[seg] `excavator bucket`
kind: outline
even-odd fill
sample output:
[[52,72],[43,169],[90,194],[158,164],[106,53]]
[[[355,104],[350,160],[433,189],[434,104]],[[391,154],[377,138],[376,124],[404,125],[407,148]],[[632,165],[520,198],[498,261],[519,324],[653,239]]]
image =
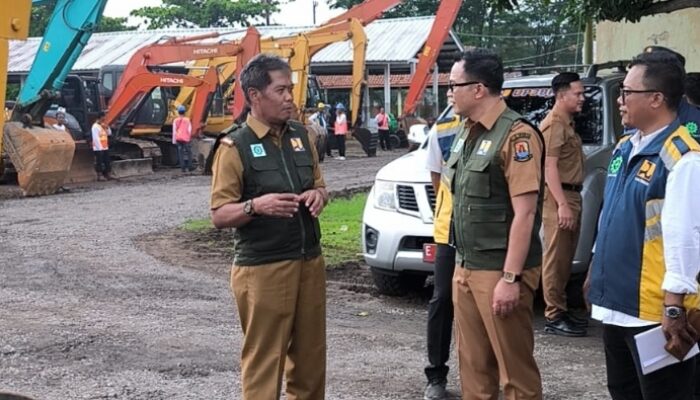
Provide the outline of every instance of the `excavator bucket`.
[[97,181],[97,175],[95,171],[95,166],[94,155],[91,144],[81,140],[75,142],[75,150],[72,161],[69,174],[66,183],[71,183],[71,184]]
[[17,172],[19,186],[25,196],[32,196],[53,194],[63,185],[69,175],[75,150],[75,143],[70,134],[66,132],[35,127],[25,128],[20,122],[7,122],[4,128],[4,147]]

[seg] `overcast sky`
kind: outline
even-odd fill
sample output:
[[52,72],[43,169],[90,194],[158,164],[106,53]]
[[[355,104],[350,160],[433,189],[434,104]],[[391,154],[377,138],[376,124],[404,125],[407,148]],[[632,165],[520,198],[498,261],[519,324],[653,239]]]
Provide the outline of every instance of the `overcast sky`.
[[[280,6],[280,13],[274,14],[271,18],[271,23],[276,23],[284,25],[312,25],[313,20],[312,7],[313,0],[294,0],[288,1],[282,0],[286,3]],[[105,9],[105,15],[112,17],[128,17],[130,12],[134,9],[146,6],[156,6],[161,4],[161,0],[109,0]],[[316,22],[319,24],[332,17],[342,12],[342,10],[329,10],[326,0],[317,0],[318,4],[316,11]]]

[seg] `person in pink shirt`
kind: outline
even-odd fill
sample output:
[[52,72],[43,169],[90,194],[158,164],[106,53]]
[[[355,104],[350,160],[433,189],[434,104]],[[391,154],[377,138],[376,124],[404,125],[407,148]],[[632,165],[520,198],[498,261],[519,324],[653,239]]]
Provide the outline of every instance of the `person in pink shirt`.
[[382,150],[388,151],[392,150],[391,147],[390,135],[389,120],[388,116],[385,111],[384,107],[379,107],[379,112],[375,118],[377,122],[378,126],[378,130],[380,146]]
[[348,123],[344,105],[341,103],[336,104],[336,118],[334,126],[334,131],[339,154],[338,160],[345,160],[345,144],[346,136],[348,132]]
[[192,160],[191,140],[192,132],[192,125],[190,119],[184,115],[186,110],[184,106],[180,105],[178,108],[178,112],[179,116],[173,121],[173,126],[172,143],[177,145],[178,163],[183,173],[187,171],[185,170],[193,171]]

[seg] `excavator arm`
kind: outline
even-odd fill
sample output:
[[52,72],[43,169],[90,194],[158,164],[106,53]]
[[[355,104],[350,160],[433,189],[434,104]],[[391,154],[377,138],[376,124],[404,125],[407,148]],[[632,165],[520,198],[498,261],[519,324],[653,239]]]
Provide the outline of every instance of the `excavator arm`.
[[[16,108],[13,114],[13,120],[19,120],[21,115],[30,114],[35,124],[41,125],[43,116],[50,105],[55,93],[63,87],[64,81],[80,55],[90,38],[102,16],[107,0],[58,0],[51,16],[31,69],[20,92]],[[34,0],[32,4],[39,5],[47,0]]]
[[431,75],[431,70],[439,55],[442,46],[456,18],[463,0],[442,0],[440,4],[432,27],[427,40],[419,57],[419,60],[409,88],[403,110],[403,117],[413,113],[415,110]]
[[358,20],[365,26],[371,22],[381,17],[383,13],[399,4],[403,2],[403,0],[365,0],[365,1],[352,7],[351,9],[325,22],[322,26],[333,24],[354,18]]
[[[6,123],[3,129],[3,140],[0,144],[8,155],[18,174],[18,181],[24,195],[30,196],[55,193],[68,177],[72,167],[76,144],[69,132],[41,128],[45,112],[56,99],[56,93],[62,89],[64,81],[91,36],[101,17],[107,0],[57,0],[38,51],[11,117],[12,122]],[[9,1],[2,6],[3,11],[19,6],[17,1]],[[39,4],[45,1],[35,0],[33,4]]]

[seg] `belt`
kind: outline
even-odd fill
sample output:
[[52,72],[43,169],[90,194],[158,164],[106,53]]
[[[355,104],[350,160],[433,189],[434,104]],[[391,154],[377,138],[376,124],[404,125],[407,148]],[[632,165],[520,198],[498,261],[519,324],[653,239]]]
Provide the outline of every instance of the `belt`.
[[579,185],[564,183],[561,184],[563,190],[569,191],[580,192],[582,191],[584,185],[578,184]]

